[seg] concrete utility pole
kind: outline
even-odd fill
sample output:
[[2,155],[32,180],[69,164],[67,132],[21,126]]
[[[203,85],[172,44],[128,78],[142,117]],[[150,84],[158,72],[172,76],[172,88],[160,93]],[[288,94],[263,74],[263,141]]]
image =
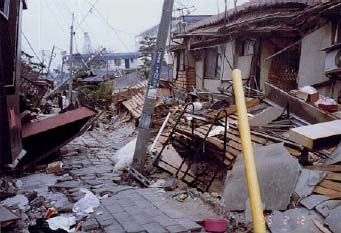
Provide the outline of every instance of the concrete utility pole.
[[172,15],[174,0],[164,0],[163,11],[160,24],[158,30],[158,34],[152,64],[152,68],[150,73],[148,87],[147,87],[144,105],[138,129],[138,135],[135,150],[133,162],[133,167],[138,170],[142,171],[146,157],[147,150],[147,146],[150,135],[150,126],[152,118],[152,115],[154,112],[155,103],[161,70],[162,62],[169,32]]
[[72,20],[70,34],[70,71],[69,88],[69,104],[72,104],[72,93],[73,75],[73,46],[74,28],[74,12],[72,15]]
[[54,54],[55,46],[53,46],[51,55],[49,61],[47,72],[47,78],[49,78],[50,69],[52,61]]

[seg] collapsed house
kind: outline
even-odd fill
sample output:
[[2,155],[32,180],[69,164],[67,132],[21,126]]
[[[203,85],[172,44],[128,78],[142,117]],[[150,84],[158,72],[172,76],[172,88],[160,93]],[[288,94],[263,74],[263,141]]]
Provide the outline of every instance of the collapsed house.
[[[58,149],[89,128],[88,122],[94,119],[97,112],[91,109],[85,107],[72,110],[68,112],[59,114],[59,111],[52,111],[52,107],[53,98],[48,99],[47,93],[53,88],[53,81],[47,79],[42,72],[44,67],[44,64],[34,64],[24,59],[28,58],[31,59],[32,57],[22,52],[21,46],[22,10],[27,8],[26,1],[22,0],[8,1],[10,0],[4,0],[0,2],[0,115],[1,122],[0,131],[0,164],[1,170],[5,167],[10,168],[14,168],[18,165],[20,161],[30,162],[31,165],[55,153]],[[33,67],[36,65],[40,67],[40,71]],[[56,139],[51,140],[52,137],[56,137]]]
[[341,42],[339,13],[341,7],[339,1],[297,0],[282,0],[270,1],[250,1],[226,12],[210,17],[188,27],[185,31],[174,35],[176,43],[173,44],[171,49],[175,56],[173,77],[177,88],[181,91],[192,91],[193,86],[197,89],[217,93],[231,90],[232,68],[241,69],[245,85],[266,93],[271,89],[267,83],[286,91],[312,85],[323,95],[336,99],[340,94],[341,86],[339,78],[340,65],[338,61],[340,56],[339,48]]

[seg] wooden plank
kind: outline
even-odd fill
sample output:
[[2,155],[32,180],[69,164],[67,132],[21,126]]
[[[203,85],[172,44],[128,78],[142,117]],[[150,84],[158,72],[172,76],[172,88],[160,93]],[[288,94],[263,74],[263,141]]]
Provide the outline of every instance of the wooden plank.
[[338,173],[328,172],[326,178],[324,179],[330,180],[341,181],[341,173]]
[[333,172],[341,172],[341,165],[318,165],[314,166],[305,166],[304,168],[312,170],[326,171]]
[[314,192],[319,194],[324,195],[332,199],[340,199],[341,197],[341,193],[334,190],[328,189],[320,186],[316,186],[318,187],[315,187]]
[[336,145],[340,142],[341,138],[341,120],[337,120],[333,121],[327,122],[317,124],[294,128],[289,131],[289,139],[310,149],[320,149],[325,148],[332,147]]
[[333,190],[338,191],[336,192],[341,192],[341,183],[335,182],[328,180],[323,180],[323,181],[319,183],[319,186]]

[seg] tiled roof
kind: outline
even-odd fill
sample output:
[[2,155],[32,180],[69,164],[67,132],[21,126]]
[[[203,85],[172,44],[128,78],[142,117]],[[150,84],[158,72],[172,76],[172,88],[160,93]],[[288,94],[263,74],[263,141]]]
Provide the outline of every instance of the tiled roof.
[[214,25],[219,23],[223,20],[225,19],[225,15],[231,16],[232,14],[236,13],[241,14],[262,8],[278,7],[283,6],[292,6],[293,4],[297,5],[301,5],[302,7],[307,6],[312,6],[316,5],[320,3],[324,3],[329,1],[331,0],[251,0],[251,1],[243,4],[239,6],[235,9],[234,8],[227,11],[226,14],[223,12],[200,21],[187,27],[187,32],[190,32],[194,30]]

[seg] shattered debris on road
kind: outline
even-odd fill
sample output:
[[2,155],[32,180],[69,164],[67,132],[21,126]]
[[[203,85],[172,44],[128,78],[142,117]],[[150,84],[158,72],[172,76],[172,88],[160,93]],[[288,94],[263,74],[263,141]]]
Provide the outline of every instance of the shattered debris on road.
[[[81,54],[77,45],[79,30],[84,30],[90,15],[101,15],[100,1],[94,2],[81,21],[77,18],[82,12],[72,15],[69,53],[54,45],[48,61],[44,50],[40,59],[21,27],[26,15],[21,12],[31,10],[26,0],[0,1],[0,232],[49,233],[81,232],[104,233],[157,233],[206,232],[237,233],[256,232],[341,233],[341,37],[341,2],[324,0],[267,0],[239,3],[217,15],[193,15],[189,6],[173,7],[174,0],[165,0],[160,24],[132,38],[139,46],[138,51],[126,51],[127,47],[119,34],[129,30],[123,17],[118,31],[107,19],[105,25],[115,32],[116,37],[126,47],[123,52],[101,47],[102,37],[96,50],[90,43],[93,32],[84,31],[84,48]],[[35,55],[23,52],[21,36]],[[141,14],[154,12],[140,8]],[[61,60],[61,68],[55,65],[57,58]],[[61,50],[60,58],[55,49]]]

